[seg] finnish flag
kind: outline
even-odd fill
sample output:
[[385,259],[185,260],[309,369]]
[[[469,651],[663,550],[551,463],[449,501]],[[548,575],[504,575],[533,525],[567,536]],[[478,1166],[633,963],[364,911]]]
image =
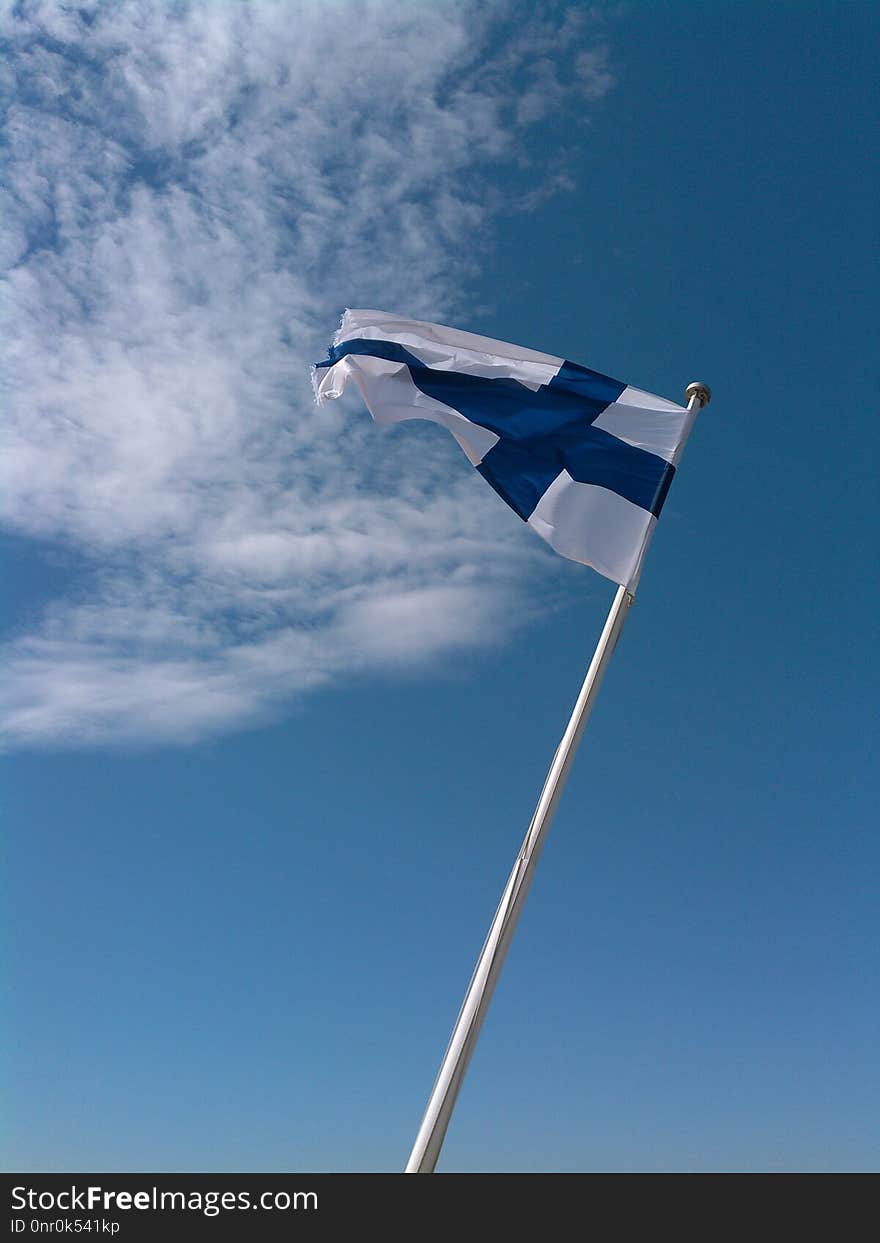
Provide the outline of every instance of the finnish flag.
[[649,542],[697,412],[637,389],[565,359],[439,325],[410,320],[376,310],[346,310],[327,359],[312,368],[317,403],[339,397],[352,379],[375,421],[383,425],[420,417],[440,424],[451,432],[475,467],[512,509],[561,555],[587,565],[634,593]]

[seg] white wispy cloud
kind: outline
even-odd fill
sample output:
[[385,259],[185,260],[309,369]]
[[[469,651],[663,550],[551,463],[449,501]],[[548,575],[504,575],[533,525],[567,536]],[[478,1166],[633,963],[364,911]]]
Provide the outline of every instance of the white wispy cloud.
[[608,90],[611,78],[588,10],[558,16],[555,6],[436,2],[391,6],[366,0],[312,3],[66,4],[26,0],[2,9],[7,153],[0,226],[4,278],[3,443],[0,461],[0,522],[23,536],[65,544],[83,554],[90,569],[77,588],[6,639],[1,714],[7,745],[73,745],[193,739],[277,713],[296,695],[349,672],[423,660],[501,637],[509,627],[527,563],[537,575],[545,555],[435,428],[379,432],[353,404],[313,408],[308,378],[344,305],[378,305],[417,317],[466,323],[468,289],[497,203],[494,170],[522,167],[525,130],[546,125],[547,169],[532,169],[533,191],[548,183],[559,122]]

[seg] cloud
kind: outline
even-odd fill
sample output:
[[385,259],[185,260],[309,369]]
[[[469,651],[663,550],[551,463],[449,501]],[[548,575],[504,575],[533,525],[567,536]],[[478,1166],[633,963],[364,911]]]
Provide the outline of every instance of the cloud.
[[539,575],[548,558],[434,427],[377,431],[354,403],[314,408],[307,378],[345,305],[376,305],[419,317],[465,323],[477,257],[498,208],[494,173],[513,168],[535,190],[550,178],[523,165],[528,131],[578,114],[612,84],[590,12],[471,2],[391,6],[366,0],[308,3],[82,4],[76,8],[40,0],[7,6],[0,22],[4,42],[7,162],[0,216],[0,255],[4,261],[3,442],[0,458],[0,521],[13,533],[75,550],[89,570],[38,619],[7,635],[3,656],[8,672],[0,706],[7,745],[70,745],[191,740],[278,714],[297,696],[345,674],[426,660],[503,637],[522,607],[523,574]]

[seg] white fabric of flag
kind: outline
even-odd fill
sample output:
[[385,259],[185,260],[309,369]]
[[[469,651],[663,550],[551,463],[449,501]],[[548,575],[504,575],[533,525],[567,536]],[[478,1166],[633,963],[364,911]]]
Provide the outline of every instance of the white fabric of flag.
[[312,368],[317,403],[339,397],[352,380],[377,424],[420,418],[439,423],[451,432],[475,467],[507,503],[559,553],[634,591],[651,538],[696,412],[562,358],[436,324],[414,321],[376,310],[346,310],[327,359]]

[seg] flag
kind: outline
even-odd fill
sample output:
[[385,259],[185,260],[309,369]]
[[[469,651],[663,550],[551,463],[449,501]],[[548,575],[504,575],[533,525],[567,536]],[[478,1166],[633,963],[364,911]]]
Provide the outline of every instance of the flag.
[[447,427],[482,476],[515,512],[560,554],[590,567],[634,592],[644,558],[696,412],[559,357],[436,324],[414,321],[376,310],[346,310],[327,359],[312,368],[317,403],[339,397],[352,379],[377,424],[423,418]]

